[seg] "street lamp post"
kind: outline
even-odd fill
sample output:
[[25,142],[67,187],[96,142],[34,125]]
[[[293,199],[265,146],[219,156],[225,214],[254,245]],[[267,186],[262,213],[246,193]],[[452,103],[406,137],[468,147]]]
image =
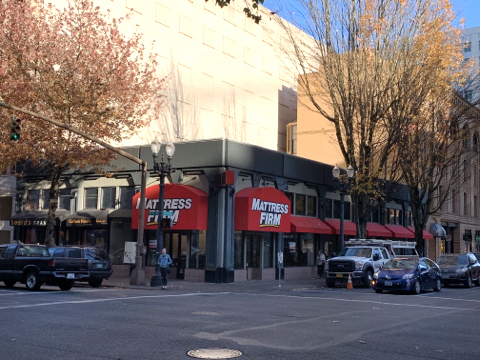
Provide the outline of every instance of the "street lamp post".
[[347,169],[347,174],[348,182],[340,181],[340,169],[337,165],[333,168],[332,173],[334,180],[335,189],[340,191],[340,252],[344,247],[344,211],[345,195],[348,191],[350,187],[351,181],[354,175],[355,171],[350,164]]
[[162,154],[161,162],[158,162],[158,154],[160,151],[161,145],[156,138],[151,144],[152,156],[153,154],[154,171],[159,173],[159,200],[157,204],[157,221],[158,225],[157,230],[157,237],[156,256],[155,273],[151,278],[150,286],[161,286],[161,279],[160,268],[158,264],[158,260],[162,249],[163,249],[163,233],[162,222],[164,210],[164,198],[165,176],[169,175],[172,170],[171,165],[171,159],[175,151],[175,147],[173,143],[168,143],[166,146],[167,162],[164,161],[164,154]]

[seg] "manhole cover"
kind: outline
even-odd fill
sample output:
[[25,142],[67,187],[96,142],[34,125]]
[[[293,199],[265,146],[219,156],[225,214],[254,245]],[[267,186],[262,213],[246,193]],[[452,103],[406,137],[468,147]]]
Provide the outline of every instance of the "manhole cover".
[[188,356],[200,359],[229,359],[236,358],[242,355],[241,351],[229,349],[194,349],[196,350],[191,350],[187,352]]

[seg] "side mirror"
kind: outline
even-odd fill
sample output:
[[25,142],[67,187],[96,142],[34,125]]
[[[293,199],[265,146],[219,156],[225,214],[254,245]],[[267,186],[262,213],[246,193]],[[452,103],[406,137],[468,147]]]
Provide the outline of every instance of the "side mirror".
[[422,272],[427,270],[427,267],[423,265],[419,265],[419,270]]

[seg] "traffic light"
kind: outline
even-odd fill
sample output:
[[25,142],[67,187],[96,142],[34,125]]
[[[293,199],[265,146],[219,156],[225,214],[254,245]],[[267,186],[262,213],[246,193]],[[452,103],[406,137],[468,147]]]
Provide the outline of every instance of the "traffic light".
[[171,218],[163,218],[161,221],[161,225],[162,229],[167,229],[171,228],[171,222],[172,224]]
[[21,121],[21,120],[15,117],[12,117],[11,120],[11,127],[10,138],[12,141],[16,141],[20,139]]

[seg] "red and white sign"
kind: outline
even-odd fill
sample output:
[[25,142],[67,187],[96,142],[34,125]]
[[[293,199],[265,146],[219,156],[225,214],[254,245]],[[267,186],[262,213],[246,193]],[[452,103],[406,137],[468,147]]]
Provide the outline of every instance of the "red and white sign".
[[[164,191],[164,217],[168,217],[172,219],[172,230],[206,230],[208,217],[208,195],[204,192],[191,186],[185,185],[166,184]],[[156,230],[158,227],[158,212],[157,207],[159,199],[159,185],[154,185],[146,188],[145,223],[145,230]],[[137,193],[132,199],[132,229],[138,229],[140,200],[140,193]]]
[[235,230],[240,231],[286,232],[290,232],[290,200],[279,190],[269,187],[261,188],[248,188],[240,191],[236,194],[235,201]]

